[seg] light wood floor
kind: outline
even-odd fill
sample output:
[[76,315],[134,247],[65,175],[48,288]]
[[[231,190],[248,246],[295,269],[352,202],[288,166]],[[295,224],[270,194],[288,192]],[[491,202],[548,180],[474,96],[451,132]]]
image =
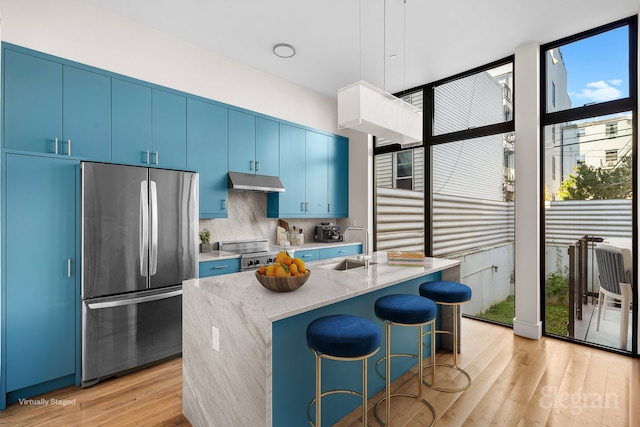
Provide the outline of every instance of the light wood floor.
[[[472,376],[473,384],[463,393],[444,393],[425,388],[424,397],[433,404],[438,414],[437,425],[444,426],[635,426],[640,425],[640,359],[634,359],[546,338],[536,341],[514,336],[511,329],[463,318],[463,351],[458,362]],[[15,403],[0,413],[0,425],[26,426],[190,426],[181,412],[181,358],[157,366],[104,382],[86,389],[69,387],[38,397],[52,403],[48,405]],[[417,427],[430,425],[431,415],[423,404],[408,398],[392,399],[393,427]],[[417,385],[415,378],[407,374],[394,383],[394,390],[415,392]],[[343,419],[336,427],[358,427],[360,412],[356,411]],[[370,427],[379,426],[370,408],[369,423]],[[438,381],[446,380],[445,370],[439,370]],[[373,404],[380,394],[370,398]]]

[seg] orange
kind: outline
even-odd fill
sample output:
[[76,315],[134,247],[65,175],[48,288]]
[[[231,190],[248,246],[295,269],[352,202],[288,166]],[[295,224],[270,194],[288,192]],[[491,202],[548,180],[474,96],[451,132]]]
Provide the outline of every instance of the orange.
[[294,258],[292,262],[297,265],[297,270],[300,272],[304,272],[305,270],[305,265],[304,261],[300,258]]
[[298,274],[298,268],[296,264],[292,263],[291,263],[289,267],[290,268],[290,272],[292,276]]
[[289,257],[288,253],[283,251],[280,251],[276,256],[276,260],[275,258],[276,263],[283,263],[282,261],[285,257]]
[[275,272],[275,276],[278,277],[289,277],[289,273],[286,271],[285,271],[284,267],[280,266],[281,267],[276,268]]
[[276,269],[274,265],[271,265],[266,268],[266,276],[275,276],[275,271]]
[[259,267],[258,273],[261,275],[265,275],[266,270],[266,266],[263,265]]
[[281,263],[285,265],[290,266],[292,263],[292,258],[288,256],[284,256],[286,257],[283,257]]

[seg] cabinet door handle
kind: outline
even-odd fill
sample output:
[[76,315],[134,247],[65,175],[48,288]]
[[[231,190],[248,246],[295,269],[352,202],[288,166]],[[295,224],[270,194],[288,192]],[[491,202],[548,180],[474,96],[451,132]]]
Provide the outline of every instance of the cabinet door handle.
[[332,204],[330,203],[328,203],[328,212],[331,212],[332,210]]
[[226,210],[227,208],[227,203],[226,199],[222,199],[221,202],[221,206],[222,210]]
[[71,260],[70,257],[67,261],[67,277],[71,277],[72,275],[71,266]]
[[256,162],[256,172],[259,172],[260,170],[260,161],[256,161],[255,164]]
[[226,265],[221,265],[213,267],[213,269],[224,269],[229,267]]
[[305,202],[305,212],[309,211],[309,203],[307,202]]
[[301,202],[301,212],[304,212],[305,210],[305,203],[303,202]]
[[254,171],[254,161],[252,160],[250,160],[250,171]]
[[150,152],[148,149],[146,152],[146,163],[149,164],[150,162]]
[[155,153],[155,164],[158,165],[159,163],[159,153],[157,150]]
[[54,140],[54,154],[58,155],[58,139],[57,136]]
[[68,150],[67,155],[69,156],[73,155],[71,153],[71,140],[69,139],[68,138],[67,145]]

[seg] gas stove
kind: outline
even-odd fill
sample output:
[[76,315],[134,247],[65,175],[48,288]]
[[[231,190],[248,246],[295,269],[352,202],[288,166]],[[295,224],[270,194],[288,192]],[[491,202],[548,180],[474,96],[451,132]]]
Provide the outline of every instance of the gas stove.
[[279,249],[274,246],[270,246],[267,239],[256,239],[252,240],[226,241],[219,243],[219,250],[222,251],[240,254],[240,265],[241,271],[257,270],[260,266],[269,264],[274,262]]

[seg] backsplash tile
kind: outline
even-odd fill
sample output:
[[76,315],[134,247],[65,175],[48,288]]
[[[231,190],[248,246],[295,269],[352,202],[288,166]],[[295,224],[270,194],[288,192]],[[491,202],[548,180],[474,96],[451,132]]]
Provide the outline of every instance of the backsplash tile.
[[[272,220],[277,227],[278,219],[266,217],[267,193],[229,191],[227,207],[228,211],[228,218],[220,219],[201,219],[199,223],[199,230],[206,228],[211,231],[211,241],[217,249],[217,243],[221,241],[268,238],[270,244],[276,244],[276,229],[270,230],[270,224]],[[315,226],[321,222],[330,222],[339,224],[342,230],[347,229],[348,219],[289,219],[283,218],[291,227],[296,226],[303,229],[304,239],[307,244],[314,241]]]

